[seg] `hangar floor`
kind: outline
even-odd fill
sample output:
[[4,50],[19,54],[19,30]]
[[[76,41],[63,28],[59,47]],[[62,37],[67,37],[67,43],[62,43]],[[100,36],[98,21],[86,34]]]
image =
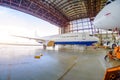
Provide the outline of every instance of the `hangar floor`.
[[[108,50],[100,49],[101,48],[95,49],[91,47],[85,49],[82,47],[76,47],[76,49],[72,48],[67,48],[63,47],[58,49],[50,49],[44,50],[39,47],[41,46],[19,46],[1,45],[0,48],[0,80],[103,80],[105,71],[106,69],[107,68],[119,65],[120,63],[120,61],[111,60],[107,61],[104,60],[104,57]],[[39,56],[41,54],[44,56],[34,58],[36,57],[34,56]]]

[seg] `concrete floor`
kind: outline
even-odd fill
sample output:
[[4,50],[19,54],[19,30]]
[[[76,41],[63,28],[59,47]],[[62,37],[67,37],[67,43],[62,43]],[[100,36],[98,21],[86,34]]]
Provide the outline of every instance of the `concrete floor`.
[[[91,47],[85,49],[81,47],[76,47],[76,49],[63,47],[59,49],[54,49],[56,50],[50,49],[44,50],[40,48],[40,46],[10,46],[1,45],[0,48],[0,80],[103,80],[105,72],[106,69],[110,67],[116,66],[120,64],[120,61],[111,60],[105,61],[104,58],[107,52],[107,50],[101,49],[94,49]],[[42,54],[44,55],[37,59],[34,57],[38,55]]]

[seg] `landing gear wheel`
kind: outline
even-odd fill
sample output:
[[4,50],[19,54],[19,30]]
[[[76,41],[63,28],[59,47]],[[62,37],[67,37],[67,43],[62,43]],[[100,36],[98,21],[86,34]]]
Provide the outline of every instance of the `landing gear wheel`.
[[114,49],[117,45],[116,44],[112,44],[112,49]]
[[106,62],[107,61],[108,55],[107,54],[104,58]]

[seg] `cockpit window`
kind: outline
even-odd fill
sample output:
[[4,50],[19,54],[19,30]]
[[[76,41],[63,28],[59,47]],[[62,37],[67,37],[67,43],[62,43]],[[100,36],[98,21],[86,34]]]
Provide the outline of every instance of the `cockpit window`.
[[111,3],[111,1],[109,1],[105,4],[107,5]]
[[114,1],[116,0],[112,0],[110,1]]
[[108,0],[106,4],[107,5],[116,0]]

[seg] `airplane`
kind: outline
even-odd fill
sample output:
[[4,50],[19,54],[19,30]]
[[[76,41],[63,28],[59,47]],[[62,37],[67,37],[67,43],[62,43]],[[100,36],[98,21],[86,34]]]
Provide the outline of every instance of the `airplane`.
[[120,16],[120,9],[119,11],[120,7],[120,0],[108,0],[105,6],[97,15],[94,19],[93,23],[96,28],[108,30],[120,30],[120,19],[119,14]]
[[118,34],[117,38],[116,36],[116,41],[114,41],[116,42],[112,42],[111,45],[117,44],[116,43],[117,40],[118,43],[120,41],[118,41],[120,37],[119,34],[120,36],[120,16],[119,18],[120,10],[119,12],[120,4],[120,0],[108,0],[106,3],[105,7],[98,13],[94,19],[93,24],[95,27],[96,28],[107,30],[109,30],[113,32],[117,32]]
[[85,33],[68,33],[56,35],[49,36],[40,38],[32,38],[23,36],[19,36],[13,35],[12,36],[24,38],[36,40],[38,43],[42,43],[43,44],[43,48],[46,49],[46,47],[50,47],[51,46],[55,47],[55,45],[79,45],[90,46],[94,43],[96,43],[100,40],[98,38],[94,36],[89,34],[88,32],[83,32]]

